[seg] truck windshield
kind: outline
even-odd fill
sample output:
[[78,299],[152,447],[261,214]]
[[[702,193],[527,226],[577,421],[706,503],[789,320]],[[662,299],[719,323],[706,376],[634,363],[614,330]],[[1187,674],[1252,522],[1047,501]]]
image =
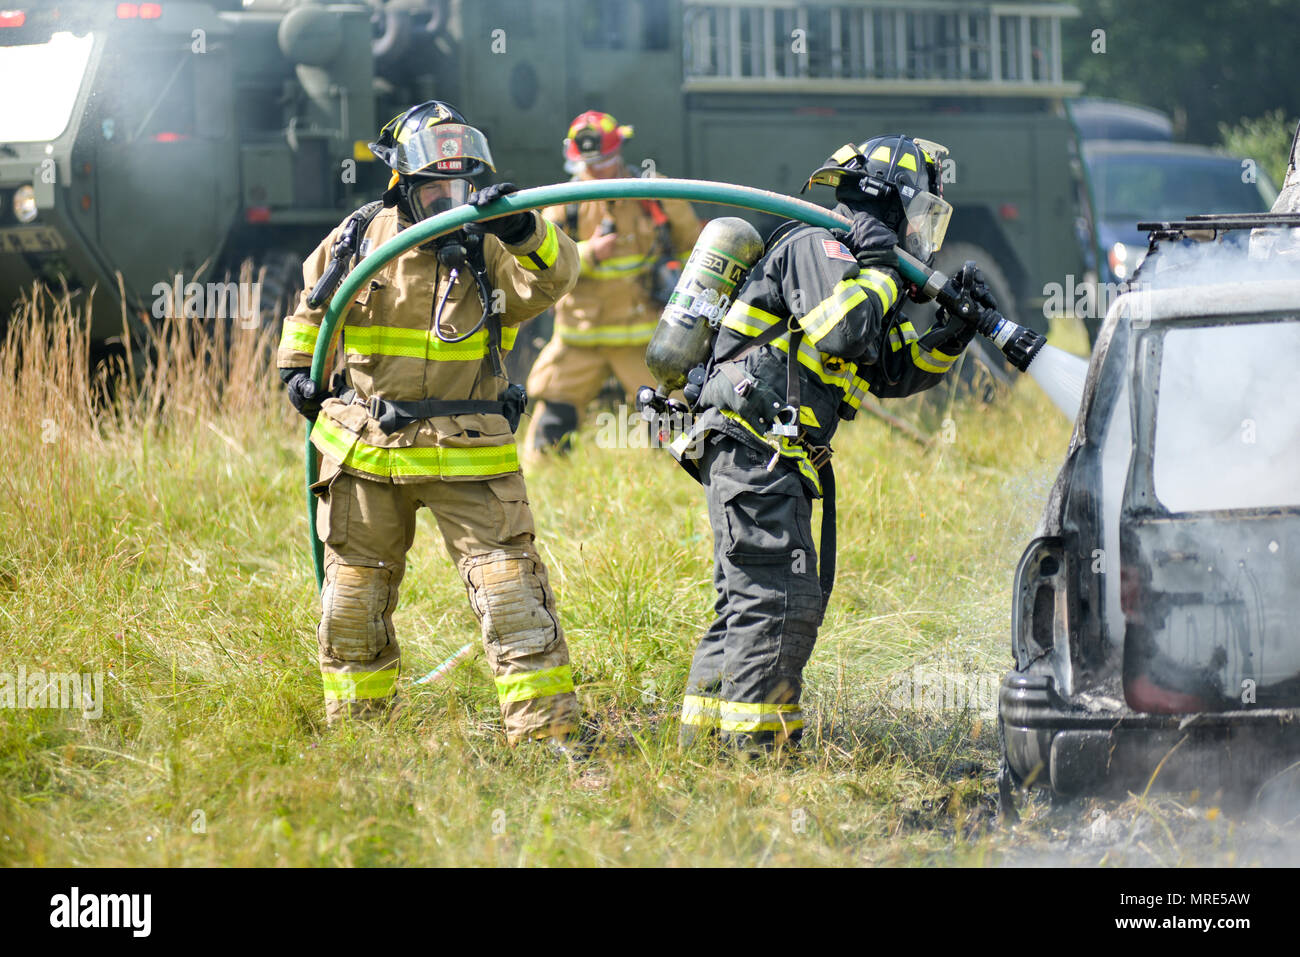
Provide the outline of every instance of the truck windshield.
[[48,142],[59,137],[68,126],[89,61],[94,41],[92,33],[78,37],[66,32],[54,34],[47,43],[17,46],[0,46],[0,90],[6,91],[4,108],[0,112],[0,143]]
[[1273,190],[1262,172],[1251,176],[1252,168],[1243,166],[1241,161],[1229,157],[1181,156],[1165,153],[1109,155],[1092,154],[1088,160],[1102,221],[1134,222],[1145,219],[1177,219],[1192,213],[1262,212],[1268,209],[1273,197]]
[[1172,329],[1164,335],[1159,384],[1153,470],[1156,497],[1171,511],[1300,506],[1300,381],[1286,357],[1300,354],[1300,320]]

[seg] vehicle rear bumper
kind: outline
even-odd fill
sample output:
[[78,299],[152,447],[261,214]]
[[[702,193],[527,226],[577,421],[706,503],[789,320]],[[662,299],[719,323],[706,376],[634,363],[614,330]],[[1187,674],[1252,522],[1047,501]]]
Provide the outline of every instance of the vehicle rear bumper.
[[1013,671],[1004,678],[999,692],[999,716],[1007,762],[1021,784],[1048,787],[1063,795],[1115,793],[1152,786],[1164,790],[1256,787],[1300,759],[1300,708],[1266,709],[1175,715],[1136,713],[1126,709],[1093,711],[1072,708],[1054,691],[1051,676]]

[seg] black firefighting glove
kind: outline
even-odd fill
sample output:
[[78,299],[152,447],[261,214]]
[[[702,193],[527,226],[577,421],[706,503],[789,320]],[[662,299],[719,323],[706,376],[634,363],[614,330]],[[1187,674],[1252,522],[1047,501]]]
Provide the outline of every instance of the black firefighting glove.
[[921,348],[934,349],[951,356],[959,355],[971,342],[976,332],[976,327],[959,316],[950,313],[942,305],[936,311],[934,323],[920,341]]
[[[998,311],[999,307],[980,270],[974,261],[966,261],[955,278],[956,285],[964,292],[968,293],[980,310],[979,319],[991,311]],[[973,323],[977,317],[972,317]]]
[[899,240],[896,233],[880,220],[866,212],[857,212],[854,218],[852,225],[848,231],[836,230],[835,232],[854,255],[863,268],[877,266],[897,268],[897,258],[892,250]]
[[[517,245],[528,239],[534,230],[535,215],[534,211],[526,211],[485,221],[467,224],[465,228],[466,232],[491,233],[497,236],[504,244]],[[506,182],[493,184],[472,194],[467,202],[474,207],[483,207],[502,197],[518,191],[519,187],[514,184]]]
[[280,375],[285,384],[289,400],[295,409],[305,417],[314,422],[321,407],[321,403],[326,396],[310,375],[310,368],[281,368]]

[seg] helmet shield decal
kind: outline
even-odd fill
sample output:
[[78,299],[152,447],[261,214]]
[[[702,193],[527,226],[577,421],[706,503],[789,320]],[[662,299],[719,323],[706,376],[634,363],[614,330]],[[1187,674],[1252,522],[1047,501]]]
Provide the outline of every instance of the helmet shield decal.
[[903,240],[903,246],[908,252],[922,261],[926,261],[941,248],[953,207],[940,197],[926,191],[915,191],[906,207],[906,233]]
[[481,132],[470,126],[451,123],[441,123],[410,133],[404,130],[399,132],[392,165],[397,172],[408,175],[418,173],[449,178],[472,175],[476,164],[481,162],[494,171],[495,167],[486,140]]

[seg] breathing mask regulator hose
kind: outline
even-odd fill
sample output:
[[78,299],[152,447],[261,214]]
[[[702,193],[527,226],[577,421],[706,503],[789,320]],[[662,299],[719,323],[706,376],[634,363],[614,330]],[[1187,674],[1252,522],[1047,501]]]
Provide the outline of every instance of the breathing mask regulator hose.
[[[491,306],[491,291],[484,270],[476,267],[465,244],[458,240],[439,245],[436,255],[441,265],[448,267],[451,271],[448,285],[441,298],[436,305],[434,315],[434,331],[438,339],[444,343],[453,344],[464,341],[481,330],[489,318]],[[470,330],[459,336],[450,336],[443,333],[441,324],[443,310],[457,279],[459,271],[468,267],[475,280],[483,308],[480,318]]]
[[[391,261],[415,247],[455,231],[472,222],[487,220],[535,209],[599,200],[628,199],[682,200],[741,207],[828,228],[847,229],[852,222],[817,205],[774,192],[719,182],[663,178],[646,179],[630,178],[565,183],[521,190],[481,207],[465,204],[412,225],[373,250],[351,271],[335,293],[320,326],[311,368],[312,379],[323,389],[326,360],[337,333],[360,289]],[[943,275],[896,247],[901,275],[963,318],[998,335],[1007,335],[1006,342],[1021,343],[1023,336],[1043,338],[995,314],[985,315],[965,296],[969,309],[962,311],[963,294]],[[316,497],[309,488],[320,477],[315,449],[310,440],[312,422],[306,428],[306,467],[309,531],[318,588],[323,582],[323,547],[316,533]],[[1043,343],[1031,339],[1020,369],[1025,369]]]

